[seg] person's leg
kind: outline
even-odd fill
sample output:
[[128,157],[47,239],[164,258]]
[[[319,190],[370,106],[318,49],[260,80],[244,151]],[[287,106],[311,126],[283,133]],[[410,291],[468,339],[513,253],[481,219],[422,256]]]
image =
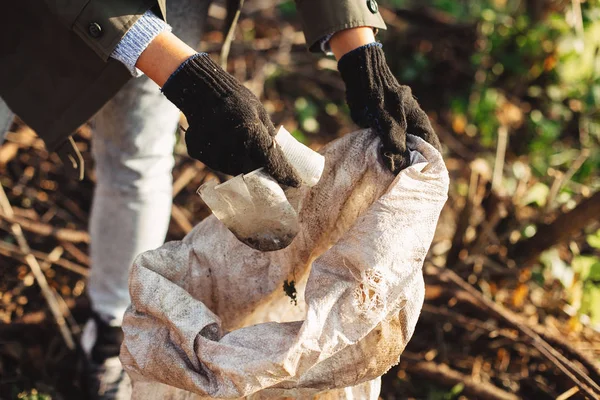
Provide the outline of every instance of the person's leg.
[[115,325],[120,325],[123,314],[129,303],[127,283],[129,267],[139,253],[159,246],[163,243],[170,217],[173,159],[172,155],[179,112],[159,91],[158,87],[146,77],[141,77],[129,82],[96,116],[92,150],[96,165],[97,184],[95,190],[90,223],[92,269],[90,273],[88,291],[94,311]]
[[[92,150],[96,165],[96,185],[90,220],[91,252],[92,265],[88,282],[88,289],[93,315],[84,328],[81,344],[88,360],[88,387],[91,397],[97,399],[130,399],[131,385],[118,359],[122,335],[120,327],[124,312],[130,301],[128,290],[128,272],[133,261],[139,253],[159,246],[163,243],[170,219],[172,184],[173,149],[179,112],[160,92],[158,86],[146,77],[131,80],[97,115],[94,122]],[[168,2],[167,11],[174,33],[195,48],[199,43],[210,0],[173,0]]]
[[92,151],[96,164],[96,184],[90,220],[91,254],[92,264],[87,288],[93,314],[84,327],[81,342],[82,347],[89,361],[87,379],[90,398],[94,399],[123,400],[131,397],[131,385],[118,359],[122,333],[120,327],[124,311],[130,302],[127,283],[129,267],[138,253],[160,246],[163,243],[170,217],[172,184],[171,171],[173,164],[172,154],[179,111],[159,93],[158,87],[145,76],[129,82],[97,115],[94,121]]
[[[97,182],[90,223],[92,268],[89,279],[88,290],[93,310],[114,325],[119,325],[129,301],[127,284],[128,270],[134,259],[139,253],[160,246],[164,240],[170,217],[171,201],[171,170],[173,163],[172,152],[179,112],[159,91],[158,87],[145,76],[131,81],[100,111],[95,120],[95,130],[93,138],[93,154],[96,161]],[[196,47],[199,43],[210,1],[186,0],[168,1],[168,22],[173,26],[173,32],[190,45]]]

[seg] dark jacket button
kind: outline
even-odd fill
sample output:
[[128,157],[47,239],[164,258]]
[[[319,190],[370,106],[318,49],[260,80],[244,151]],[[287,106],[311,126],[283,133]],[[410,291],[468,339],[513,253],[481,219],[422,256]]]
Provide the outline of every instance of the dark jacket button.
[[95,38],[99,38],[102,34],[102,28],[98,23],[94,22],[91,22],[88,27],[88,31],[91,37]]
[[367,0],[367,6],[370,11],[374,14],[376,14],[378,11],[378,5],[376,1],[374,0]]

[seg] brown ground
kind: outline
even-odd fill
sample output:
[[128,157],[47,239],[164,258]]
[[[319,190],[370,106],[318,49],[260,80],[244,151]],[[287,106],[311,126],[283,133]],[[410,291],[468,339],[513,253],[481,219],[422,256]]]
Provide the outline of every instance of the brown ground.
[[[572,399],[600,394],[593,384],[600,382],[600,334],[566,312],[568,292],[554,280],[538,280],[539,270],[534,262],[545,242],[520,240],[512,235],[530,221],[548,222],[549,241],[565,254],[564,233],[585,251],[584,227],[599,214],[597,194],[586,207],[584,199],[592,194],[583,192],[577,197],[582,206],[557,226],[552,223],[564,210],[545,211],[525,206],[491,188],[489,172],[482,160],[490,155],[469,138],[451,135],[451,128],[441,116],[443,94],[468,83],[472,76],[458,63],[473,43],[474,33],[464,26],[445,26],[441,49],[434,48],[431,55],[441,68],[450,66],[451,85],[444,87],[433,81],[435,89],[414,88],[421,102],[436,122],[453,182],[450,199],[440,221],[439,230],[424,269],[427,285],[426,301],[418,327],[399,364],[384,377],[383,399],[455,399],[553,399],[572,389]],[[14,399],[19,393],[34,388],[57,399],[85,399],[80,382],[83,367],[76,352],[68,350],[15,237],[10,233],[11,223],[19,223],[51,289],[64,301],[60,305],[70,331],[76,338],[88,312],[84,278],[89,268],[87,222],[94,183],[93,162],[89,157],[90,129],[82,127],[76,139],[86,159],[88,170],[84,182],[73,182],[63,175],[55,155],[47,153],[28,128],[17,122],[0,150],[0,180],[15,213],[13,219],[0,212],[0,399]],[[354,129],[344,112],[323,112],[330,102],[343,105],[343,87],[330,61],[322,61],[304,51],[297,25],[275,17],[273,9],[250,10],[255,22],[259,51],[250,51],[249,42],[236,42],[230,58],[230,70],[263,96],[275,123],[294,131],[298,118],[293,104],[298,97],[308,98],[320,127],[315,134],[304,133],[314,147]],[[174,209],[168,239],[178,239],[209,213],[194,190],[214,174],[186,156],[181,144],[176,149]],[[393,31],[403,33],[404,20],[386,14]],[[209,33],[207,47],[216,49],[221,35],[216,29]],[[414,38],[409,38],[398,52],[414,51]],[[279,67],[278,77],[266,79],[264,71]],[[253,23],[249,18],[241,20],[243,30]],[[211,18],[212,27],[220,22]]]

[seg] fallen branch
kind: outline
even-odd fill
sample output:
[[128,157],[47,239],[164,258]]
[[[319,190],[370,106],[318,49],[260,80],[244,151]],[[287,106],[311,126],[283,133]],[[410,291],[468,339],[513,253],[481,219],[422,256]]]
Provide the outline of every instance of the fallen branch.
[[59,240],[77,243],[89,243],[90,241],[89,235],[87,232],[66,228],[56,228],[48,224],[43,223],[16,216],[13,214],[10,215],[3,211],[0,217],[11,224],[18,224],[22,229],[43,236],[52,236]]
[[576,386],[573,387],[560,395],[555,399],[557,400],[566,400],[570,398],[579,392],[579,388]]
[[[461,373],[452,369],[444,364],[439,364],[429,361],[422,361],[412,362],[406,363],[406,371],[412,375],[418,375],[445,386],[452,387],[458,384],[465,385],[461,393],[474,398],[489,400],[518,400],[519,397],[511,393],[505,391],[488,382],[480,381],[478,382],[470,376]],[[407,354],[412,359],[414,358],[405,352],[402,357],[406,358]],[[415,354],[414,359],[419,358]]]
[[0,165],[5,165],[9,162],[13,160],[18,153],[19,148],[20,148],[19,144],[15,143],[8,142],[0,146]]
[[199,175],[198,174],[204,171],[195,163],[187,166],[180,174],[173,184],[172,195],[173,198],[195,178]]
[[173,203],[172,208],[171,215],[173,219],[179,227],[183,230],[185,234],[189,233],[193,228],[193,226],[184,213],[179,207],[174,204]]
[[[0,241],[0,255],[13,258],[25,263],[25,254],[22,253],[19,247],[12,244]],[[56,265],[86,277],[89,275],[89,270],[82,266],[67,260],[63,259],[59,259],[51,262]],[[34,250],[31,250],[31,254],[36,258],[41,261],[47,259],[48,255],[42,252]]]
[[581,351],[581,350],[574,347],[566,340],[561,337],[557,336],[546,329],[542,326],[536,325],[531,327],[532,329],[554,347],[559,348],[565,353],[567,357],[580,363],[588,370],[592,379],[597,382],[600,382],[600,364],[591,357]]
[[[60,258],[64,249],[60,246],[56,246],[44,259],[38,259],[39,264],[42,271],[46,271],[51,268],[52,263]],[[32,282],[36,279],[32,272],[28,272],[22,279],[13,289],[13,292],[19,292],[26,286],[25,283],[30,278]],[[25,262],[24,257],[20,257],[23,259],[19,261]],[[12,258],[17,258],[16,256]],[[57,299],[60,300],[61,298]]]
[[[65,342],[69,349],[74,350],[75,346],[73,338],[62,313],[61,313],[59,301],[57,299],[58,294],[53,293],[37,260],[32,254],[21,227],[18,223],[11,224],[11,230],[19,245],[19,247],[24,254],[24,258],[31,270],[53,315]],[[4,215],[10,217],[14,217],[13,210],[2,186],[0,183],[0,207]]]
[[525,335],[530,339],[529,341],[543,356],[566,376],[584,393],[593,398],[598,398],[600,395],[600,386],[588,375],[567,359],[538,335],[534,330],[520,322],[520,318],[516,314],[482,295],[479,291],[451,270],[447,268],[439,268],[440,274],[444,276],[477,299],[480,303],[490,310],[494,315],[502,320],[507,324]]
[[72,334],[76,336],[81,334],[81,330],[79,326],[73,316],[66,302],[53,287],[52,290],[56,297],[60,305],[62,311],[66,319],[69,323],[68,327],[69,326]]
[[62,241],[61,244],[64,249],[80,263],[89,267],[91,264],[91,262],[87,254],[86,254],[77,248],[74,244],[70,242]]
[[535,262],[541,253],[553,246],[572,238],[574,234],[578,232],[594,221],[600,220],[600,190],[588,198],[580,202],[575,208],[568,212],[560,214],[555,220],[549,223],[538,225],[536,234],[530,238],[519,242],[513,247],[512,257],[519,266],[526,267]]
[[[426,294],[426,302],[423,306],[422,313],[422,318],[427,319],[438,320],[441,318],[468,328],[470,325],[478,329],[487,330],[508,339],[518,341],[519,339],[507,329],[501,329],[495,324],[491,324],[472,317],[468,317],[445,307],[438,306],[427,303],[428,299]],[[588,372],[591,378],[596,382],[600,382],[600,364],[587,354],[583,353],[582,349],[576,348],[563,338],[558,336],[539,324],[536,324],[529,327],[534,331],[552,346],[561,350],[568,359],[579,362]],[[483,313],[489,313],[489,309],[470,292],[459,288],[452,290],[448,287],[440,287],[438,295],[434,299],[443,295],[446,297],[453,297],[463,304],[465,303]],[[437,268],[428,266],[424,270],[426,277],[427,287],[430,288],[442,281],[444,282],[448,279],[442,279]],[[435,281],[436,283],[427,282],[431,280]],[[517,315],[512,319],[518,320]]]
[[514,331],[500,328],[494,324],[487,321],[481,321],[477,319],[468,317],[459,313],[448,309],[444,307],[437,307],[427,303],[423,305],[421,317],[423,319],[428,319],[432,321],[438,321],[442,320],[452,322],[468,330],[472,330],[479,329],[493,335],[504,337],[512,341],[518,341],[518,336]]

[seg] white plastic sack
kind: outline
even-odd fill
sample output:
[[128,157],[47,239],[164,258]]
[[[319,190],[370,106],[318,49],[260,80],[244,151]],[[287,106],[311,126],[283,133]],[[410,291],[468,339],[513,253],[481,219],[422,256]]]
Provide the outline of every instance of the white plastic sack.
[[[131,305],[125,316],[123,327],[125,338],[121,351],[121,359],[134,383],[134,399],[271,398],[377,399],[380,387],[379,377],[397,362],[413,332],[423,303],[424,287],[421,268],[434,234],[439,214],[447,198],[448,175],[440,153],[420,138],[409,135],[408,145],[411,150],[411,166],[395,177],[382,165],[379,154],[380,139],[367,130],[350,134],[324,147],[326,166],[320,182],[314,187],[288,190],[288,198],[299,212],[300,232],[290,246],[280,251],[261,253],[242,244],[213,216],[204,220],[181,241],[168,243],[137,258],[130,275]],[[282,289],[285,280],[298,282],[298,305],[293,305]]]

